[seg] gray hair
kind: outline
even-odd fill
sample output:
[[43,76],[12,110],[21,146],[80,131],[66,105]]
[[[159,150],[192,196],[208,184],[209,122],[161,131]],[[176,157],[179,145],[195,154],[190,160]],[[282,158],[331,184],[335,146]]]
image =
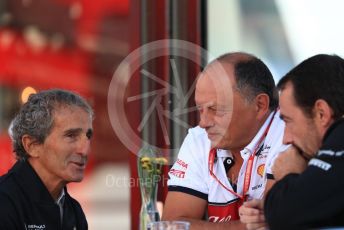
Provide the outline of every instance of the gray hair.
[[61,106],[66,106],[70,107],[75,106],[79,107],[89,114],[93,120],[94,114],[92,108],[81,96],[73,92],[59,89],[53,89],[51,90],[42,91],[36,94],[31,94],[26,103],[22,105],[18,114],[14,118],[12,122],[11,133],[12,142],[14,151],[16,154],[17,159],[27,159],[29,156],[22,143],[22,138],[24,135],[28,135],[36,139],[40,143],[44,143],[45,139],[49,134],[53,126],[54,118],[54,110]]

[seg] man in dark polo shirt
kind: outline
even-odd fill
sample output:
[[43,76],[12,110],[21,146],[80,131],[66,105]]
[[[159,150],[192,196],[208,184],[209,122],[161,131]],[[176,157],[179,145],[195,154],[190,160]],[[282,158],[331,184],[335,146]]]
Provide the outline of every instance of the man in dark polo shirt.
[[[336,55],[316,55],[304,61],[293,69],[282,78],[278,85],[280,89],[280,105],[281,117],[286,123],[283,142],[288,144],[292,144],[298,151],[281,154],[276,160],[272,170],[278,182],[272,187],[265,200],[264,207],[262,201],[254,200],[246,203],[240,210],[241,220],[246,223],[248,229],[254,229],[262,227],[261,223],[264,219],[261,212],[264,209],[265,218],[270,229],[316,229],[326,227],[333,227],[344,226],[344,174],[344,60]],[[300,164],[303,160],[306,164]],[[249,209],[255,207],[259,209]]]
[[11,131],[14,151],[18,160],[6,175],[0,177],[0,229],[9,230],[15,229],[32,230],[36,229],[83,230],[88,229],[86,218],[79,203],[68,194],[66,185],[71,182],[80,182],[83,178],[89,152],[92,132],[93,111],[87,102],[77,94],[62,90],[48,90],[31,95],[14,119]]

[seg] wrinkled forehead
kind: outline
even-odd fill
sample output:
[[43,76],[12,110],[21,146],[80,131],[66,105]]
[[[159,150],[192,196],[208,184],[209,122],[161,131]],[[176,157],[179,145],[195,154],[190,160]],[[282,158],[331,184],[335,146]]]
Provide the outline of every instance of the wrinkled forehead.
[[57,102],[56,102],[52,104],[52,109],[53,113],[57,112],[57,113],[65,111],[83,111],[91,116],[92,114],[86,106],[76,104],[72,104]]
[[232,63],[225,63],[218,61],[214,61],[205,68],[201,75],[209,78],[213,81],[215,85],[218,84],[218,85],[235,86],[234,67]]
[[207,85],[208,87],[212,87],[218,89],[227,89],[234,88],[235,86],[235,81],[233,65],[228,63],[222,63],[218,61],[214,61],[205,68],[203,72],[199,75],[196,87],[199,85]]
[[199,76],[197,82],[196,87],[196,91],[195,93],[196,99],[204,98],[213,100],[214,101],[221,101],[221,103],[228,103],[232,100],[233,88],[233,80],[231,74],[227,73],[231,71],[225,71],[224,65],[219,65],[213,64],[205,69]]
[[75,105],[71,105],[60,103],[55,104],[52,111],[52,124],[54,124],[57,118],[62,119],[60,118],[67,119],[68,121],[68,116],[70,116],[70,114],[78,114],[78,116],[86,115],[92,122],[93,120],[93,115],[85,108],[81,106]]

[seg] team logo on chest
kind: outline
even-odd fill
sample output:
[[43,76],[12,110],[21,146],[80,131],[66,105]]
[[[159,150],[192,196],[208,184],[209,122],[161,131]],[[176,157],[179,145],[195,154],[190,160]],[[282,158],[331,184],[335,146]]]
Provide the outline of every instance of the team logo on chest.
[[257,169],[257,174],[261,176],[262,177],[263,177],[265,166],[265,164],[262,164],[258,166]]
[[25,223],[25,230],[39,230],[46,229],[46,226],[43,224],[28,224],[27,227]]

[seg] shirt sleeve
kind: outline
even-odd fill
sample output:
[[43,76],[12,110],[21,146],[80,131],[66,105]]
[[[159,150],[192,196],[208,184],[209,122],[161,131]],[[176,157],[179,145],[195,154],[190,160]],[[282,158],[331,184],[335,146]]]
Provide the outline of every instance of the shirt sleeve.
[[343,209],[344,205],[344,180],[340,179],[344,173],[344,157],[338,157],[322,155],[311,160],[306,170],[301,174],[289,174],[273,186],[267,196],[265,201],[264,210],[270,229],[309,229],[315,227],[339,225],[344,225],[344,213]]
[[344,174],[344,119],[333,124],[325,135],[323,145],[315,157],[311,159],[306,170],[300,174],[289,174],[274,185],[266,197],[264,209],[267,221],[271,229],[306,229],[335,226],[344,226],[344,181],[342,178]]
[[208,159],[210,147],[210,143],[206,136],[200,132],[201,128],[195,128],[190,131],[186,137],[180,149],[177,160],[172,167],[168,173],[169,177],[168,183],[169,191],[177,191],[187,193],[199,197],[203,199],[207,199],[208,195],[208,183],[207,185],[208,177]]

